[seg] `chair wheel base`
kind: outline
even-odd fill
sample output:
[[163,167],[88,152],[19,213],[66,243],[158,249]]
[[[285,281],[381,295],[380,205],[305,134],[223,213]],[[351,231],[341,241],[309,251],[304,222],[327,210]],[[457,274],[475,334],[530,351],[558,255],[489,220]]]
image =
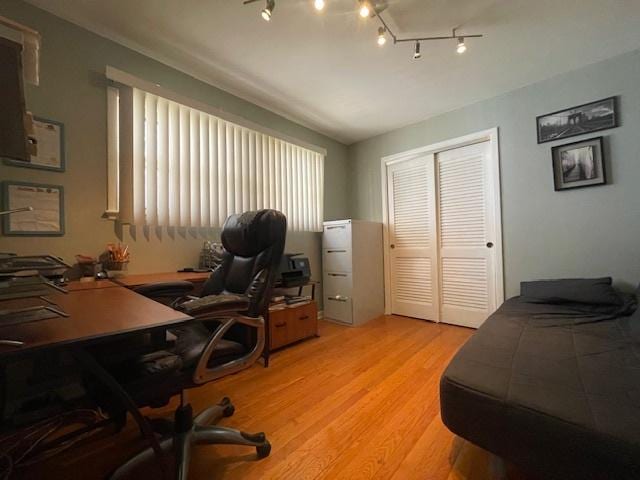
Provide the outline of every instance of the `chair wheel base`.
[[223,407],[223,416],[226,417],[231,417],[235,412],[235,407],[231,402],[231,401],[228,397],[224,397],[219,403],[220,406]]
[[271,444],[267,441],[265,440],[263,444],[259,446],[256,447],[256,450],[258,459],[262,459],[267,457],[270,455],[271,449]]

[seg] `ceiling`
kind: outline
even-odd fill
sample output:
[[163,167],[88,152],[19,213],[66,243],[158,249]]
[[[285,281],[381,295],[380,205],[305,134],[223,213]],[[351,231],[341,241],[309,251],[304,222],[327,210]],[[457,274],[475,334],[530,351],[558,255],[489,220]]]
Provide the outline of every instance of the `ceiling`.
[[400,36],[416,34],[425,36],[448,35],[455,26],[467,34],[485,33],[485,38],[467,40],[468,50],[464,55],[456,54],[454,40],[423,43],[423,59],[412,60],[412,44],[376,46],[378,22],[358,17],[356,0],[328,0],[324,13],[315,12],[312,0],[277,0],[271,23],[260,18],[263,1],[243,7],[242,0],[27,0],[37,6],[300,123],[348,144],[434,116],[550,77],[640,47],[640,1],[629,0],[389,0],[389,7],[383,14]]

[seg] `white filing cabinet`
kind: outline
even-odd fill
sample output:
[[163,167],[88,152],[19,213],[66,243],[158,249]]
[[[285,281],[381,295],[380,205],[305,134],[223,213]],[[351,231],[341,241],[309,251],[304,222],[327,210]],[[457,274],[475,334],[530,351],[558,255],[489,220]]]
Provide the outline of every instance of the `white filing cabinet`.
[[383,246],[382,227],[380,223],[352,220],[340,220],[324,222],[323,241],[323,288],[324,318],[351,325],[358,325],[384,314]]

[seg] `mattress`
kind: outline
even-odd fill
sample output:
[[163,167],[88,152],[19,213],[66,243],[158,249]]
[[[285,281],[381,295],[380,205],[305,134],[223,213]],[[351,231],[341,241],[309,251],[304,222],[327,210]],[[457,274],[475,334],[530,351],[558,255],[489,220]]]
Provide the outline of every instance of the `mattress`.
[[503,458],[541,479],[640,479],[640,309],[631,316],[595,320],[567,307],[528,303],[517,297],[508,301],[485,322],[454,357],[441,378],[441,411],[443,421],[452,432]]

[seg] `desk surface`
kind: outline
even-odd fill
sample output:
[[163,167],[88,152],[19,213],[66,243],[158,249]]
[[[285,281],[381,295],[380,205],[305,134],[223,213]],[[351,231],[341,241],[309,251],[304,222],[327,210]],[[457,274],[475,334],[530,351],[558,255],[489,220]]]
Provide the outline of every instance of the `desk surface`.
[[191,272],[171,272],[167,273],[137,274],[132,275],[128,275],[115,279],[115,282],[127,287],[131,288],[150,283],[155,283],[177,281],[204,282],[210,276],[210,272],[201,273]]
[[[0,327],[0,339],[16,340],[26,342],[23,347],[0,346],[0,355],[23,352],[38,348],[83,343],[121,334],[162,328],[190,320],[190,317],[135,293],[126,288],[117,287],[111,288],[97,288],[71,291],[67,294],[55,293],[45,297],[71,316],[64,318],[56,318],[37,321],[23,324]],[[42,300],[32,298],[1,302],[3,308],[15,308],[43,304]]]

